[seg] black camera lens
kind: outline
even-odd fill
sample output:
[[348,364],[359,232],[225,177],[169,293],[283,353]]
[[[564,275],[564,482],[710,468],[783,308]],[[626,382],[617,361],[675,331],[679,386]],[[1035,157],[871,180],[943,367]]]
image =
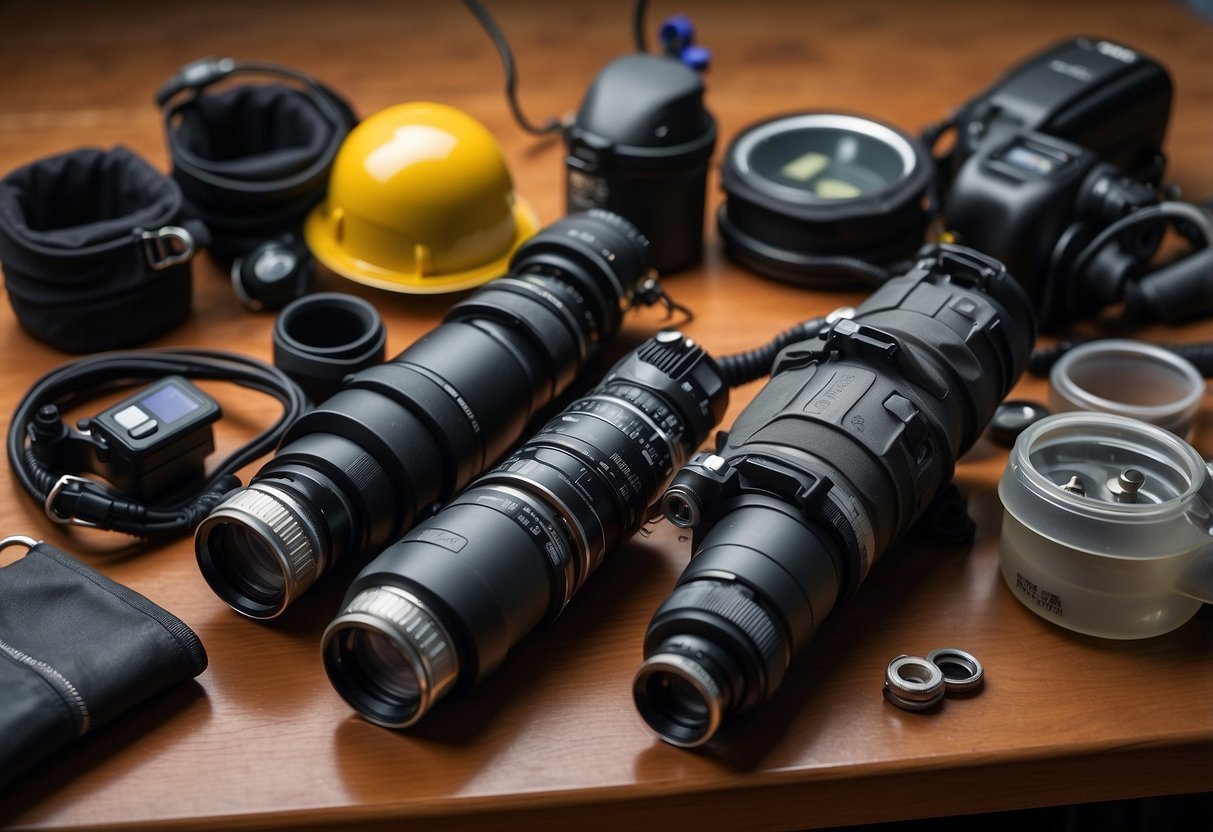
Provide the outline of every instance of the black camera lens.
[[930,157],[921,141],[896,127],[866,118],[842,113],[806,112],[775,117],[747,128],[728,147],[722,165],[722,185],[727,197],[718,214],[719,227],[729,255],[764,275],[821,288],[851,288],[879,283],[885,268],[909,259],[922,245],[929,220],[926,196],[934,174]]
[[[602,210],[563,218],[524,243],[513,256],[509,274],[487,284],[451,309],[443,323],[394,359],[347,376],[333,395],[291,425],[275,458],[261,468],[247,487],[231,494],[200,524],[195,538],[199,567],[214,591],[240,613],[260,618],[277,616],[339,558],[376,551],[411,527],[418,517],[443,504],[514,445],[533,415],[563,391],[620,327],[623,312],[647,271],[647,241],[627,220]],[[334,340],[367,332],[360,317],[343,315]],[[279,319],[284,327],[325,298],[311,295]],[[222,531],[223,527],[242,527],[244,532]],[[280,579],[269,579],[275,565]]]
[[379,696],[386,701],[395,701],[406,706],[419,698],[421,686],[413,664],[397,645],[378,632],[368,630],[352,633],[352,639],[346,648],[350,653],[360,657],[362,663],[359,669],[359,676],[377,687]]
[[347,605],[340,620],[342,626],[326,630],[323,645],[325,667],[336,690],[370,721],[388,728],[402,728],[413,724],[430,709],[434,701],[446,695],[455,681],[457,667],[451,637],[419,598],[398,587],[382,586],[358,592]]
[[681,747],[707,743],[725,716],[757,707],[779,686],[792,659],[839,600],[858,588],[875,562],[922,515],[952,475],[957,457],[971,446],[1024,369],[1035,332],[1029,296],[997,261],[958,246],[928,247],[908,273],[884,284],[848,319],[839,320],[816,338],[788,346],[778,355],[768,383],[740,415],[715,453],[698,455],[676,475],[663,504],[668,520],[694,529],[692,561],[650,622],[633,691],[639,713],[662,738]]
[[684,747],[696,747],[715,734],[723,715],[722,693],[712,676],[703,672],[701,664],[677,655],[664,654],[647,659],[638,673],[634,685],[635,701],[641,716],[672,744]]
[[[670,475],[705,438],[727,405],[727,386],[718,365],[691,341],[675,331],[655,336],[615,366],[599,386],[567,407],[522,446],[444,508],[387,549],[361,572],[348,594],[345,609],[327,628],[323,640],[324,665],[336,689],[353,707],[373,722],[391,727],[410,726],[448,692],[464,691],[502,662],[508,650],[539,623],[556,617],[609,553],[640,528]],[[697,701],[690,690],[683,692],[684,709],[693,716]]]

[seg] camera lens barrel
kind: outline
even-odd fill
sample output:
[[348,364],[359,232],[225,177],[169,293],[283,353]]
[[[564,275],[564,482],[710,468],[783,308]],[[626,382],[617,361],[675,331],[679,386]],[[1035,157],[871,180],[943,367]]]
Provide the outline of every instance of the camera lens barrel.
[[789,665],[839,599],[855,591],[879,556],[908,530],[951,478],[957,458],[971,446],[1024,369],[1035,334],[1031,301],[999,262],[957,245],[925,248],[907,274],[888,281],[859,308],[853,320],[841,319],[817,338],[787,347],[777,358],[770,381],[741,414],[716,454],[699,454],[675,476],[662,505],[671,522],[694,529],[692,561],[653,618],[644,642],[645,660],[634,681],[634,697],[642,717],[663,739],[686,748],[707,743],[727,715],[755,708],[775,692]]
[[237,611],[255,618],[274,618],[340,558],[376,551],[411,527],[419,516],[444,503],[509,450],[533,414],[562,392],[603,343],[619,331],[624,307],[647,272],[647,240],[625,219],[605,211],[591,211],[561,219],[521,246],[512,259],[509,274],[486,285],[450,310],[443,323],[389,362],[370,367],[347,378],[336,393],[293,424],[276,456],[253,477],[248,488],[233,493],[201,523],[195,536],[199,568],[214,591]]
[[[717,364],[700,348],[678,332],[662,332],[623,359],[598,386],[557,415],[534,436],[435,515],[421,523],[367,566],[349,590],[344,611],[328,626],[323,639],[324,665],[335,687],[357,711],[372,721],[395,729],[412,725],[443,695],[465,691],[502,662],[510,648],[538,624],[555,618],[606,556],[640,528],[671,475],[704,440],[727,406],[727,386]],[[387,592],[410,598],[409,616],[375,614],[369,610]],[[395,610],[402,605],[390,599],[380,607]]]

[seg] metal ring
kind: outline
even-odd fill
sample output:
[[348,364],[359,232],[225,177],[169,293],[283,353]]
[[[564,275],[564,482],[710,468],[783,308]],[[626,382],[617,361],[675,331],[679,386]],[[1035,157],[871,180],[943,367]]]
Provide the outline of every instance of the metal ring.
[[969,652],[956,648],[939,648],[928,653],[927,660],[936,665],[942,673],[947,692],[951,694],[974,692],[982,686],[984,679],[984,670],[980,661]]
[[56,510],[54,505],[61,493],[70,485],[77,485],[81,487],[81,491],[95,483],[90,479],[70,474],[64,474],[57,480],[48,494],[43,505],[45,513],[50,520],[61,525],[73,525],[88,528],[98,528],[98,524],[93,522],[84,520],[72,515],[63,515]]
[[24,546],[28,549],[33,548],[40,542],[30,537],[22,535],[11,535],[0,539],[0,550],[19,545]]
[[910,711],[924,711],[934,707],[942,700],[946,690],[943,671],[934,663],[923,658],[903,654],[891,661],[887,669],[883,692],[886,699],[898,707]]

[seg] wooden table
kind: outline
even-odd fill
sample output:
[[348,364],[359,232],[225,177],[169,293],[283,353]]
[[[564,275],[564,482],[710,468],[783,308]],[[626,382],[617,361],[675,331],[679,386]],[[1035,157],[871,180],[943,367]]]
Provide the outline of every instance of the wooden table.
[[[46,538],[175,612],[199,633],[210,655],[210,670],[54,757],[0,796],[0,822],[19,828],[405,827],[522,829],[575,823],[580,828],[795,828],[1211,790],[1213,778],[1213,624],[1206,614],[1167,636],[1123,644],[1076,636],[1037,618],[1012,597],[996,570],[1000,507],[995,490],[1007,453],[983,439],[956,474],[979,531],[973,547],[902,546],[891,550],[856,596],[836,609],[769,705],[726,726],[708,748],[690,753],[659,742],[634,713],[630,691],[645,626],[688,558],[688,544],[665,522],[637,538],[605,565],[557,623],[525,640],[503,668],[462,702],[443,704],[414,731],[393,734],[357,718],[329,686],[316,646],[344,591],[330,581],[273,623],[254,623],[231,612],[203,583],[189,542],[130,548],[117,536],[72,534],[50,523],[8,476],[0,478],[0,532]],[[0,170],[87,144],[125,144],[167,171],[167,154],[152,94],[182,63],[208,54],[271,60],[306,70],[346,93],[364,116],[398,102],[427,99],[454,104],[484,122],[500,140],[519,191],[547,224],[564,214],[562,148],[525,135],[512,122],[502,94],[499,58],[465,9],[453,2],[241,3],[217,0],[207,3],[9,3],[0,10]],[[1173,72],[1177,92],[1168,141],[1169,175],[1194,199],[1213,193],[1213,26],[1177,2],[979,4],[955,2],[702,2],[684,4],[714,56],[707,99],[721,126],[717,155],[742,127],[777,112],[806,108],[854,110],[916,131],[992,81],[1007,67],[1061,37],[1089,33],[1119,39],[1161,59]],[[575,109],[588,82],[607,61],[631,48],[629,3],[491,2],[517,53],[522,107],[535,119]],[[789,324],[861,297],[805,291],[755,276],[724,259],[711,222],[703,266],[666,279],[668,290],[697,315],[685,331],[719,355],[749,348]],[[989,680],[983,693],[924,716],[893,709],[880,696],[884,667],[895,655],[961,645],[983,658]],[[196,260],[193,317],[157,345],[223,347],[269,359],[271,317],[244,313],[220,270],[205,257]],[[0,413],[8,413],[34,378],[67,358],[25,335],[5,303],[0,306]],[[392,356],[433,326],[451,300],[377,293],[324,273],[319,288],[364,296],[382,311]],[[275,406],[213,387],[229,413],[218,431],[223,454],[271,416]],[[658,311],[628,317],[625,335],[638,340],[663,324]],[[1193,340],[1213,332],[1204,324],[1142,337]],[[1213,425],[1206,413],[1198,424],[1197,449],[1213,455]],[[753,384],[733,395],[726,426],[759,388]],[[1014,394],[1042,400],[1044,383],[1025,378]],[[650,22],[681,9],[655,3]],[[713,173],[708,204],[722,199]]]

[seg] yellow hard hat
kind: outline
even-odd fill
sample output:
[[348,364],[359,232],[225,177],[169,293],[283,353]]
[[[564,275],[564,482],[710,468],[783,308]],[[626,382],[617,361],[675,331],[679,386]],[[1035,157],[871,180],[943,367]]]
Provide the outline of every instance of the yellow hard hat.
[[332,168],[326,199],[308,215],[304,230],[306,242],[319,261],[338,274],[355,281],[391,291],[411,293],[453,292],[477,286],[506,273],[512,252],[539,229],[537,216],[515,192],[501,150],[492,134],[478,121],[456,108],[437,103],[417,102],[393,106],[368,117],[350,132],[339,149]]

